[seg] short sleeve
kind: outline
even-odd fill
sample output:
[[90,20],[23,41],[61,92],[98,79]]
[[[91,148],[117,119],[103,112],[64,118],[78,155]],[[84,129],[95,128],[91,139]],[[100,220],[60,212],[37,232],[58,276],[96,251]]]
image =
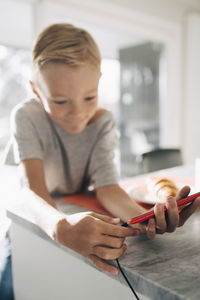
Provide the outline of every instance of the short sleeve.
[[42,142],[39,137],[36,127],[27,113],[22,108],[18,108],[13,110],[11,114],[10,120],[11,128],[11,137],[9,142],[5,150],[4,163],[10,165],[17,165],[22,161],[28,159],[34,158],[43,159]]
[[102,128],[97,138],[97,141],[94,147],[93,152],[91,158],[89,170],[90,182],[94,187],[95,189],[107,185],[118,184],[119,180],[119,175],[114,161],[116,150],[118,146],[118,140],[116,134],[116,129],[114,120],[111,114],[109,114],[109,119],[105,123]]

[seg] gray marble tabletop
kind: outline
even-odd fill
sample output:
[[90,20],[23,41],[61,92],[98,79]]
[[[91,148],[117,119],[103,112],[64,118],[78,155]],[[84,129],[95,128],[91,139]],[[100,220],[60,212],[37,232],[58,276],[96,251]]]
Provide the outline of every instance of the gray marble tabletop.
[[[184,226],[179,228],[173,233],[167,233],[163,235],[157,235],[155,239],[151,240],[144,236],[126,238],[128,247],[126,252],[119,260],[122,267],[136,291],[154,300],[181,300],[183,299],[200,300],[200,211],[198,211],[188,220]],[[41,236],[42,238],[54,243],[46,234],[28,218],[23,214],[19,207],[7,210],[9,218]],[[166,174],[172,174],[190,176],[193,174],[193,169],[189,167],[175,168],[166,170]],[[71,204],[65,203],[64,211],[68,213],[74,213],[85,210],[84,209]],[[62,246],[57,244],[57,246],[79,257],[88,263],[85,259]],[[108,275],[126,284],[121,274],[117,276]],[[110,264],[116,264],[115,261],[111,261]]]
[[157,235],[156,239],[150,240],[143,236],[135,238],[130,238],[127,240],[128,250],[120,260],[121,264],[131,280],[132,285],[139,291],[142,292],[147,291],[145,294],[151,299],[175,300],[182,299],[191,299],[200,300],[200,211],[193,215],[183,227],[179,228],[172,234]]

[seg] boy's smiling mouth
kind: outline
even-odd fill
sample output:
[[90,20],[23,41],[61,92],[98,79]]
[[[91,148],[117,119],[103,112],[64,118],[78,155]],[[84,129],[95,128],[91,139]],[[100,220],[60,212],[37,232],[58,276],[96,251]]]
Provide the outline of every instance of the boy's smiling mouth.
[[63,119],[63,120],[68,122],[77,123],[85,121],[87,118],[87,116],[68,116]]

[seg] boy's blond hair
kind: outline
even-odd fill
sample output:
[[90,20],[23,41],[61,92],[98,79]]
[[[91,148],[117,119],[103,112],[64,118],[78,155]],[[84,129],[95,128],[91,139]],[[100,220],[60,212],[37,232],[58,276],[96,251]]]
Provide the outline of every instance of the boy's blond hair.
[[34,46],[33,51],[33,65],[39,67],[40,70],[43,67],[49,62],[59,62],[64,63],[70,66],[79,66],[85,63],[90,63],[96,67],[100,67],[101,57],[99,49],[96,43],[90,34],[85,30],[66,23],[57,23],[49,26],[42,31],[39,35]]

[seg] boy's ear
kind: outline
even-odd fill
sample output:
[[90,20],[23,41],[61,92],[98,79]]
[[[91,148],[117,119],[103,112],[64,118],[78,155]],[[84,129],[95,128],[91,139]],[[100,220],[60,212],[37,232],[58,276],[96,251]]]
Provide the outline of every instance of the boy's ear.
[[40,100],[40,97],[36,89],[35,85],[33,81],[29,80],[30,85],[33,92]]

